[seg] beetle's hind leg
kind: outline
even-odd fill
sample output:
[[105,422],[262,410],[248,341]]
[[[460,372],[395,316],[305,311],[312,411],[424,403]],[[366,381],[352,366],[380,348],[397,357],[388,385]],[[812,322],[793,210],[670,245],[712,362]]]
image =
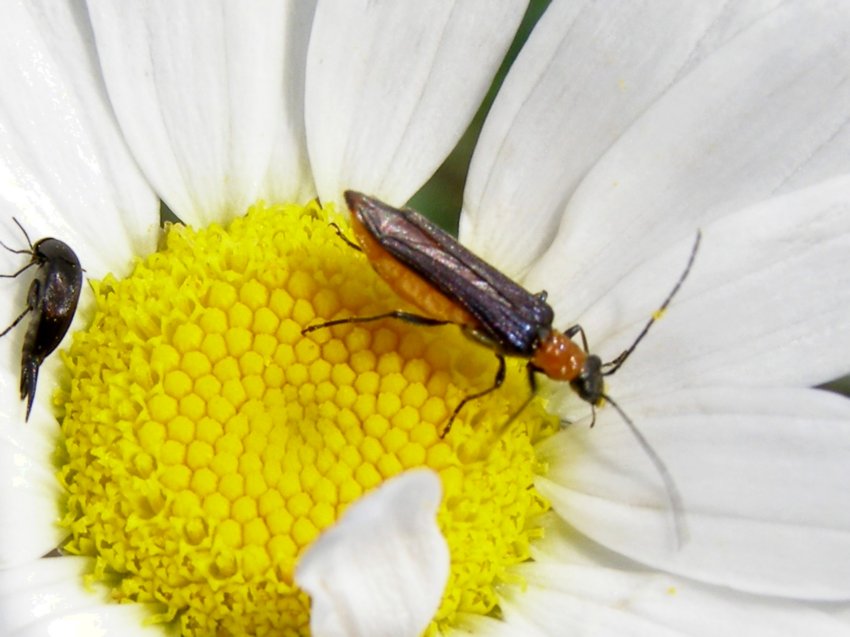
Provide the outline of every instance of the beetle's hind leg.
[[23,319],[32,309],[31,307],[27,307],[9,326],[0,333],[0,337],[4,336],[21,322]]

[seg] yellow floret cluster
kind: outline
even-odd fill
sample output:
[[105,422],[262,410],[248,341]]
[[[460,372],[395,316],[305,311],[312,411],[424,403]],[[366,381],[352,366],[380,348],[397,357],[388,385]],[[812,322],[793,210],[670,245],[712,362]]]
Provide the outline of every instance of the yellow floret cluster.
[[460,398],[491,383],[497,362],[489,350],[466,340],[455,327],[425,328],[390,320],[324,329],[302,336],[302,327],[331,318],[368,315],[400,307],[400,301],[372,271],[363,255],[341,241],[327,221],[327,212],[314,203],[305,207],[257,205],[226,228],[215,225],[199,231],[175,224],[166,230],[162,250],[137,263],[131,276],[120,280],[110,276],[93,284],[95,300],[90,329],[76,333],[65,359],[70,377],[57,399],[62,421],[61,480],[66,494],[64,524],[70,536],[65,551],[95,557],[93,578],[110,584],[114,600],[151,604],[152,621],[170,623],[183,635],[304,635],[309,631],[309,599],[292,581],[299,555],[355,500],[390,477],[412,467],[427,466],[440,473],[445,495],[438,518],[452,555],[450,582],[431,631],[453,622],[458,612],[492,613],[497,605],[496,589],[511,565],[528,559],[529,543],[539,534],[536,519],[548,506],[531,486],[540,470],[532,445],[558,425],[535,402],[507,426],[508,417],[528,396],[523,373],[514,365],[503,389],[466,406],[445,440],[438,435]]

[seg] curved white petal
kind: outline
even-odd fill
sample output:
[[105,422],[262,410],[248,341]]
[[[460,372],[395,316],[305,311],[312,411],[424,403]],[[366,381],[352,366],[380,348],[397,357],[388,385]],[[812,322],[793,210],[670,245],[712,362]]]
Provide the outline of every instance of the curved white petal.
[[694,579],[756,593],[814,600],[850,600],[850,490],[847,485],[847,458],[850,453],[850,401],[836,395],[810,389],[721,389],[717,388],[636,397],[621,403],[665,464],[682,496],[682,513],[687,531],[682,546],[677,547],[672,528],[674,512],[656,469],[612,408],[600,408],[595,429],[575,425],[541,445],[540,456],[549,462],[550,471],[537,485],[559,514],[588,537],[637,561]]
[[593,566],[600,566],[625,572],[644,572],[648,570],[646,566],[637,562],[626,556],[596,543],[578,531],[554,511],[550,511],[541,517],[540,522],[543,536],[530,547],[532,559],[543,564],[552,563]]
[[117,604],[108,602],[107,590],[99,585],[83,585],[83,576],[90,568],[89,560],[77,557],[44,558],[12,569],[0,570],[0,634],[42,637],[46,635],[68,637],[110,637],[114,635],[148,637],[167,634],[162,627],[142,624],[146,616],[146,609],[140,604]]
[[[784,384],[815,385],[845,374],[850,367],[850,322],[846,321],[850,300],[850,175],[766,201],[703,226],[702,240],[691,273],[673,303],[625,365],[610,380],[610,391],[615,397],[672,390],[679,387],[714,384],[769,385]],[[653,258],[621,280],[612,291],[580,318],[592,345],[607,361],[629,346],[683,271],[695,237],[687,237],[672,250]],[[562,316],[569,299],[556,305]]]
[[265,191],[273,146],[290,135],[293,143],[288,164],[279,166],[280,171],[303,166],[303,149],[297,148],[299,121],[280,122],[281,116],[298,112],[283,108],[286,30],[294,26],[287,16],[301,11],[276,0],[260,2],[155,2],[123,4],[94,0],[89,5],[97,48],[108,91],[123,131],[140,166],[161,197],[182,220],[196,225],[239,215]]
[[392,479],[350,507],[337,525],[326,531],[302,557],[296,571],[296,582],[312,596],[311,632],[318,637],[340,635],[369,637],[419,635],[431,620],[438,607],[448,575],[449,563],[448,548],[436,523],[436,513],[441,497],[440,479],[430,471],[419,470],[406,473]]
[[522,17],[525,3],[510,0],[438,1],[408,3],[356,1],[318,5],[308,57],[306,110],[309,153],[318,192],[322,200],[341,202],[344,189],[361,190],[398,205],[406,201],[438,167],[460,137],[478,107]]
[[[30,421],[25,423],[22,415],[0,412],[0,507],[3,522],[0,526],[0,569],[35,559],[55,548],[67,533],[58,527],[58,505],[61,495],[52,461],[56,443],[56,422],[39,413],[42,407],[37,401]],[[17,388],[4,388],[3,392],[17,398]]]
[[564,290],[575,316],[582,316],[589,305],[610,291],[622,275],[655,251],[693,233],[698,225],[779,194],[789,192],[850,171],[850,115],[846,106],[850,101],[850,4],[831,2],[786,3],[731,39],[668,90],[629,128],[587,174],[569,201],[556,239],[526,280],[532,289]]
[[[584,635],[620,637],[624,635],[680,635],[712,637],[724,634],[772,636],[806,634],[839,636],[847,634],[850,624],[817,605],[755,596],[701,584],[667,574],[650,572],[626,572],[601,566],[549,563],[529,563],[516,570],[526,583],[525,590],[506,589],[502,606],[507,630],[494,633],[486,629],[478,634],[526,634],[526,626],[533,625],[541,635]],[[522,632],[515,629],[517,623],[523,627]]]
[[[100,78],[87,20],[79,6],[66,2],[4,2],[0,8],[0,73],[3,78],[0,96],[0,218],[3,222],[0,239],[17,249],[28,247],[22,232],[10,222],[13,215],[20,221],[33,241],[50,235],[68,243],[78,255],[89,277],[101,277],[108,272],[126,273],[132,254],[144,254],[154,248],[159,218],[159,204],[129,154],[111,112]],[[22,256],[2,255],[3,274],[19,269]]]
[[500,267],[515,276],[525,270],[553,239],[565,203],[589,168],[679,76],[741,28],[776,2],[728,3],[721,0],[688,4],[670,0],[626,5],[557,0],[548,7],[510,71],[488,115],[475,150],[466,186],[460,236],[464,242],[484,257],[497,257]]

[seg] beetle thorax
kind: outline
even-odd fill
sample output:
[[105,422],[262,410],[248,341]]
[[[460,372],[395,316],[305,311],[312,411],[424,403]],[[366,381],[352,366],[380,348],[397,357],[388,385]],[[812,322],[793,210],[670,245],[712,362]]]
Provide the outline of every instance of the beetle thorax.
[[583,367],[586,357],[585,352],[565,334],[556,330],[551,330],[541,341],[531,360],[532,365],[554,380],[571,381],[579,375]]

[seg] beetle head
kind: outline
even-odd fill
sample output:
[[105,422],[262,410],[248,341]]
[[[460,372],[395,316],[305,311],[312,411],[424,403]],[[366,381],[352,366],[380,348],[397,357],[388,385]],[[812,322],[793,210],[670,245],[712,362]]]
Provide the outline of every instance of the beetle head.
[[570,382],[572,388],[583,400],[597,407],[602,402],[604,395],[604,383],[601,359],[596,355],[591,355],[587,356],[579,374],[575,379]]

